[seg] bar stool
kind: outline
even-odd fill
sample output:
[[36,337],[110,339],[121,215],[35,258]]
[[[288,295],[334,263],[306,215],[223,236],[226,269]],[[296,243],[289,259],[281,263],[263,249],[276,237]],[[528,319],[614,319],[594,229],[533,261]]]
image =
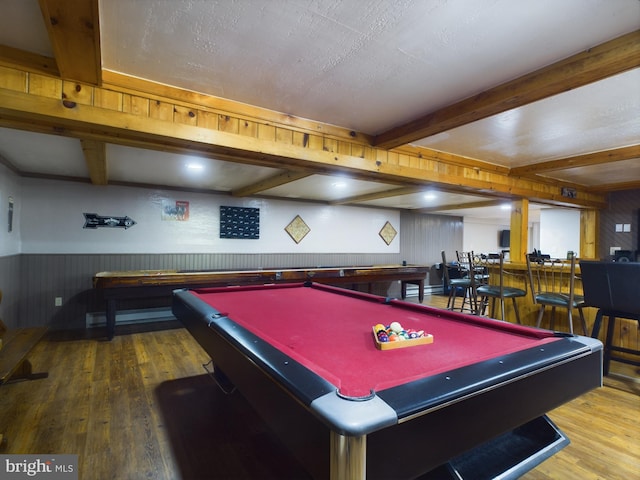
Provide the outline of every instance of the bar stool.
[[573,334],[573,308],[578,310],[584,335],[587,335],[587,328],[583,310],[585,306],[584,297],[575,293],[575,256],[568,260],[558,259],[548,259],[533,266],[530,256],[526,256],[528,274],[534,303],[540,305],[540,309],[536,326],[540,327],[546,307],[551,307],[551,314],[550,329],[554,330],[555,322],[555,312],[557,307],[566,308],[568,312],[568,322],[569,332]]
[[[461,268],[459,264],[453,265],[450,266],[447,262],[445,251],[441,252],[443,268],[445,279],[449,288],[449,296],[447,304],[447,309],[451,310],[455,310],[455,302],[458,289],[462,289],[464,293],[462,304],[460,308],[460,312],[464,311],[467,298],[472,302],[472,281],[468,274],[468,272]],[[468,311],[475,313],[474,303],[469,305]],[[449,269],[452,266],[456,273],[455,276],[451,275]]]
[[635,314],[627,312],[614,311],[602,309],[598,309],[591,336],[598,339],[603,316],[608,317],[607,330],[604,343],[603,362],[603,376],[609,374],[611,360],[612,360],[636,366],[640,366],[640,360],[635,360],[622,356],[616,354],[615,352],[635,355],[640,357],[640,350],[636,350],[620,346],[614,345],[613,342],[616,319],[622,318],[626,319],[637,320],[639,330],[640,328],[640,314]]
[[491,303],[490,318],[497,318],[495,314],[495,303],[498,298],[500,301],[501,315],[500,319],[506,321],[505,312],[505,299],[510,298],[512,301],[517,323],[521,324],[516,298],[527,296],[527,291],[516,287],[505,286],[505,275],[512,275],[517,276],[517,274],[512,274],[504,271],[504,254],[500,252],[497,256],[498,263],[491,263],[495,258],[488,257],[482,258],[480,256],[475,265],[486,265],[487,270],[491,266],[499,266],[499,279],[497,284],[491,281],[491,275],[489,278],[489,283],[478,286],[476,290],[480,298],[478,315],[483,315],[485,311],[489,298],[491,298]]
[[[591,335],[594,339],[599,337],[603,317],[608,317],[608,322],[604,345],[603,360],[603,374],[608,376],[611,360],[625,363],[640,367],[640,350],[634,349],[613,344],[616,323],[617,319],[628,319],[638,321],[638,326],[640,330],[640,304],[637,299],[640,292],[640,263],[585,261],[580,261],[581,271],[586,305],[598,308]],[[630,355],[638,356],[638,359],[629,358]],[[622,352],[625,356],[616,354]]]

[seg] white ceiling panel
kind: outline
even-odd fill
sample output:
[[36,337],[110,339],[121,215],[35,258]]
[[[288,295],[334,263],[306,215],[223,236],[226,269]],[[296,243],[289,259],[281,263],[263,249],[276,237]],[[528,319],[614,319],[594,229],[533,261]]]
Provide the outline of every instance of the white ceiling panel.
[[505,0],[479,1],[473,0],[371,1],[229,0],[110,0],[101,2],[101,19],[103,68],[275,110],[364,132],[374,134],[532,71],[637,28],[640,9],[638,0],[539,0],[532,2]]
[[[453,193],[440,191],[433,188],[425,187],[423,191],[416,193],[387,198],[359,202],[358,204],[374,206],[384,206],[405,209],[429,209],[441,206],[458,206],[470,203],[482,201],[487,201],[486,197]],[[504,201],[508,204],[508,199]]]
[[558,95],[441,133],[414,143],[416,145],[465,156],[512,168],[533,163],[636,144],[640,141],[640,68]]
[[53,56],[53,52],[38,2],[37,0],[1,0],[0,5],[0,45],[5,45],[27,51],[51,57]]
[[245,185],[250,181],[255,182],[277,174],[278,170],[265,167],[260,167],[193,156],[134,148],[117,145],[107,144],[107,151],[109,175],[111,180],[123,182],[182,187],[227,192]]
[[13,166],[22,172],[30,174],[37,174],[59,176],[71,176],[81,178],[88,178],[88,172],[80,141],[77,139],[53,135],[34,133],[4,128],[0,128],[0,155]]
[[331,176],[321,175],[313,175],[281,186],[262,191],[261,193],[267,195],[296,199],[308,199],[324,201],[338,201],[345,198],[379,192],[399,187],[392,185],[358,180],[342,175]]

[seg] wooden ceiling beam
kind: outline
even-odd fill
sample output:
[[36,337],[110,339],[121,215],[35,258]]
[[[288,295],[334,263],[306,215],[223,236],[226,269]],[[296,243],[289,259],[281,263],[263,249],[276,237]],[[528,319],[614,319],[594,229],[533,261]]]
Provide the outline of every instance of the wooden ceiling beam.
[[482,201],[463,203],[459,203],[455,204],[424,208],[416,210],[415,211],[419,213],[429,213],[441,211],[454,210],[473,208],[479,208],[496,206],[501,205],[505,203],[504,199],[494,199],[490,200]]
[[23,69],[30,72],[58,77],[60,73],[55,59],[50,57],[45,56],[19,49],[4,45],[0,45],[0,65],[15,68]]
[[458,127],[506,111],[627,71],[640,66],[640,29],[600,45],[594,47],[531,73],[433,112],[415,120],[377,135],[373,143],[377,148],[390,149]]
[[239,197],[249,196],[273,188],[301,179],[306,178],[314,173],[307,171],[300,171],[298,172],[289,170],[271,177],[237,189],[232,191],[232,196]]
[[59,69],[61,78],[94,85],[101,85],[101,57],[99,11],[99,0],[39,0],[40,7],[53,49],[55,58]]
[[102,73],[103,81],[103,87],[138,96],[142,91],[152,98],[162,101],[169,99],[175,100],[179,103],[202,105],[223,112],[228,112],[240,118],[245,118],[253,120],[260,119],[266,122],[290,127],[298,130],[356,141],[370,146],[373,137],[365,134],[341,127],[294,116],[290,114],[276,111],[220,97],[204,94],[135,77],[105,69]]
[[347,204],[351,203],[375,200],[418,193],[427,189],[429,187],[423,186],[412,186],[408,187],[396,188],[379,192],[354,196],[332,201],[328,204],[337,205]]
[[629,190],[640,189],[640,180],[636,180],[632,181],[612,184],[604,184],[596,186],[588,187],[588,192],[599,193],[607,193],[615,191]]
[[108,185],[108,169],[106,155],[106,143],[101,141],[84,139],[80,140],[82,148],[92,184],[97,185]]
[[535,175],[547,172],[582,167],[605,164],[620,161],[632,159],[640,157],[640,144],[603,151],[569,157],[512,168],[509,173],[512,176],[526,176]]

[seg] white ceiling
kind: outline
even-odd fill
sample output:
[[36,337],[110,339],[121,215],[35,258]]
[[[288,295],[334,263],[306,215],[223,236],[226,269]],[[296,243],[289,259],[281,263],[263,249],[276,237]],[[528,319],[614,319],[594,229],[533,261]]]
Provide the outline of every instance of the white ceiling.
[[[101,68],[185,89],[221,97],[369,134],[373,136],[639,28],[640,1],[636,0],[369,0],[134,0],[100,0]],[[637,144],[640,137],[640,68],[416,141],[416,145],[510,168]],[[200,158],[204,168],[197,173],[184,168],[193,159],[186,156],[109,144],[107,150],[109,181],[230,191],[280,173],[278,169]],[[0,156],[22,173],[89,178],[79,140],[0,128]],[[53,53],[37,0],[1,0],[0,44],[51,57]],[[261,195],[329,201],[397,188],[399,186],[318,174],[265,191]],[[640,179],[640,161],[636,158],[605,165],[550,171],[548,176],[588,187]],[[359,202],[365,205],[411,209],[476,202],[487,198],[440,190],[436,199],[426,200],[423,193]],[[495,218],[508,222],[509,212],[495,207],[488,209],[451,209],[439,213]]]

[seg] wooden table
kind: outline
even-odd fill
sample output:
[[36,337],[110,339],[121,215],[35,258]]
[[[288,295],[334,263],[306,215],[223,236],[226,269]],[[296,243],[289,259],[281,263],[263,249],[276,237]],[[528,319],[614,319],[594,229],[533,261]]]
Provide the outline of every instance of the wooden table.
[[165,297],[169,303],[173,290],[181,288],[190,288],[214,286],[249,285],[309,281],[344,286],[362,284],[367,284],[370,293],[374,283],[400,281],[402,290],[402,298],[406,297],[406,284],[418,285],[419,292],[419,301],[423,302],[425,277],[431,267],[416,265],[375,265],[371,266],[290,268],[282,269],[277,268],[249,270],[215,271],[145,270],[130,271],[100,272],[93,277],[93,285],[99,295],[106,303],[107,334],[109,339],[114,337],[116,314],[119,301],[128,299],[141,298]]

